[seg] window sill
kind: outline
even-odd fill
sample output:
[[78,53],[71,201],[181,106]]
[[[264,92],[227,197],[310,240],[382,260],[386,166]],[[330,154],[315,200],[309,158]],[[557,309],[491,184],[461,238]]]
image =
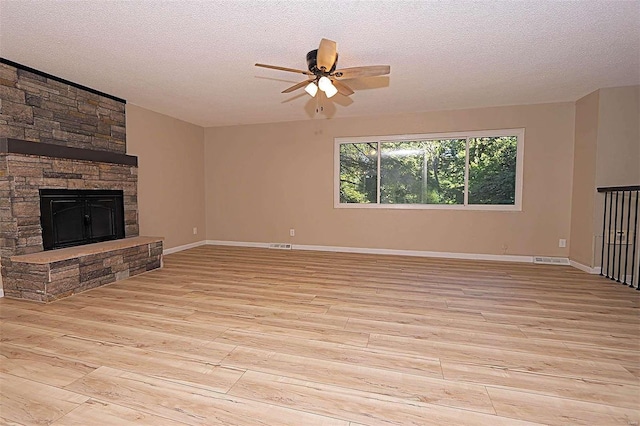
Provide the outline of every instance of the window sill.
[[522,210],[521,206],[513,205],[460,205],[428,204],[370,204],[348,203],[338,203],[333,205],[335,209],[362,209],[409,210],[447,210],[470,211],[494,211],[517,212],[521,212]]

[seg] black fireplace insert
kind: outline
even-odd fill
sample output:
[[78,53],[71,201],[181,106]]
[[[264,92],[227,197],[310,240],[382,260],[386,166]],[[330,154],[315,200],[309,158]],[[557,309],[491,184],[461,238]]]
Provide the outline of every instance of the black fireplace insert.
[[124,238],[124,215],[123,190],[76,190],[54,189],[40,189],[40,200],[42,235],[44,250],[48,250]]

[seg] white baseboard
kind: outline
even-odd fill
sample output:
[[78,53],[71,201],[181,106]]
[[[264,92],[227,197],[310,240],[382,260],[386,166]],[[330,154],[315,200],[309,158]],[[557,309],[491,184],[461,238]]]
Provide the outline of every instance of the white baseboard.
[[[456,259],[477,260],[483,260],[509,262],[533,263],[533,256],[515,255],[498,255],[488,254],[466,253],[439,252],[427,251],[388,249],[366,248],[316,245],[305,245],[293,244],[291,249],[296,250],[321,251],[370,254],[395,255],[404,256],[427,257]],[[212,240],[207,240],[207,244],[212,245],[247,247],[268,248],[270,243],[247,242]]]
[[474,260],[486,260],[493,261],[514,262],[533,263],[533,256],[505,255],[482,254],[474,253],[438,252],[430,251],[407,250],[393,249],[361,248],[351,247],[329,246],[303,245],[293,245],[292,250],[299,250],[324,251],[370,254],[393,255],[403,256],[426,257]]
[[215,240],[206,240],[206,244],[210,245],[231,246],[243,247],[264,248],[269,248],[270,243],[248,242],[231,241]]
[[581,270],[590,274],[600,274],[601,268],[599,267],[593,267],[587,266],[575,261],[571,260],[570,261],[570,265],[575,268]]
[[203,239],[202,241],[200,241],[188,244],[170,248],[166,249],[163,250],[163,254],[166,255],[193,248],[207,244],[209,243]]

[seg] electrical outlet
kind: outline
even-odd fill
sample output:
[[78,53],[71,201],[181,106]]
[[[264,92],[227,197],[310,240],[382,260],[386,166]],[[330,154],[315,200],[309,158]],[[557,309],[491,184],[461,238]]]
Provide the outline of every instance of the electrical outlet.
[[291,228],[289,231],[289,235],[292,237],[296,236],[295,235],[295,229]]
[[196,235],[197,233],[197,227],[193,227],[193,234]]
[[625,230],[608,230],[607,232],[608,236],[607,239],[609,244],[619,245],[623,245],[627,243],[627,235]]
[[566,248],[566,246],[567,240],[565,239],[559,239],[559,244],[557,245],[561,248]]

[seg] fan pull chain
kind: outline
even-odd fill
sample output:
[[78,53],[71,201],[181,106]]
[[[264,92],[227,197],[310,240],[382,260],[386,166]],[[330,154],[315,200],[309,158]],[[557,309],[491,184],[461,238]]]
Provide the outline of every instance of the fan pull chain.
[[321,101],[320,100],[321,96],[317,96],[316,99],[316,106],[315,113],[318,114],[324,110],[322,105],[320,105]]

